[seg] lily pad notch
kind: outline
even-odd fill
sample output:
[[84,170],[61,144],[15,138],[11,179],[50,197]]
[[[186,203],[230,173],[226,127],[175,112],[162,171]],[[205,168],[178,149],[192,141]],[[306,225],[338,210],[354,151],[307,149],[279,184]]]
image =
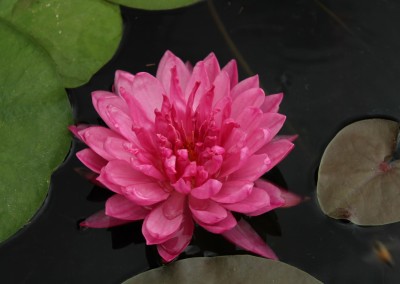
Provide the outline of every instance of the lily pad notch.
[[400,221],[400,140],[399,123],[390,119],[374,118],[357,121],[340,130],[327,147],[322,157],[318,174],[317,191],[318,201],[323,212],[334,219],[346,219],[357,225],[382,225]]

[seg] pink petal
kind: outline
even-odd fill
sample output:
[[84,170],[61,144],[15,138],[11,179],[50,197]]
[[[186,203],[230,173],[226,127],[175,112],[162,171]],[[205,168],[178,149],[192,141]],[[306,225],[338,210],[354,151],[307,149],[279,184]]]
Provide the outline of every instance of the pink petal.
[[210,116],[212,109],[212,105],[214,98],[214,89],[213,87],[203,95],[196,110],[196,117],[198,121],[203,121],[207,120]]
[[220,67],[217,59],[214,53],[211,53],[203,60],[204,64],[207,74],[208,78],[211,81],[209,82],[213,82],[217,76],[220,72]]
[[171,157],[165,158],[163,165],[165,174],[169,177],[169,178],[173,183],[176,179],[175,180],[176,170],[176,156],[174,155],[169,156]]
[[279,131],[282,127],[287,117],[283,115],[278,113],[264,113],[263,116],[262,120],[259,126],[263,128],[267,128],[270,132],[271,138],[275,136]]
[[213,107],[215,107],[220,100],[225,97],[228,97],[230,100],[230,78],[228,74],[224,71],[221,71],[217,76],[214,81],[213,83],[214,89],[214,94]]
[[266,212],[276,208],[272,206],[271,207],[270,198],[267,192],[259,188],[253,187],[252,191],[249,196],[245,199],[236,203],[224,204],[223,205],[226,209],[237,212],[247,214],[257,211],[257,212],[262,209]]
[[119,88],[117,87],[123,87],[124,89],[129,90],[130,86],[132,85],[133,79],[135,76],[132,74],[128,72],[121,70],[116,70],[118,71],[115,71],[114,86],[116,90],[114,90],[118,93]]
[[[108,103],[107,101],[103,100],[98,103],[99,107],[103,114],[102,118],[112,130],[120,134],[128,140],[135,143],[137,145],[138,143],[137,138],[133,130],[133,122],[131,118],[128,113],[121,110],[121,108],[116,107]],[[118,99],[122,101],[119,97],[115,97]]]
[[[178,72],[176,67],[175,67],[171,69],[171,80],[169,92],[169,100],[171,103],[176,115],[176,119],[181,120],[185,119],[186,111],[186,104],[184,92],[186,88],[187,84],[187,81],[180,83],[181,79],[179,77]],[[190,77],[190,72],[189,75]]]
[[[176,232],[180,229],[182,224],[183,218],[183,214],[178,215],[174,218],[169,218],[169,216],[164,215],[164,208],[165,202],[168,202],[168,198],[163,204],[161,204],[152,210],[150,214],[145,218],[142,228],[142,232],[145,238],[148,245],[153,244],[159,244],[164,242],[174,237]],[[178,207],[177,210],[182,211]]]
[[111,99],[116,98],[119,100],[122,100],[117,95],[111,92],[107,91],[103,91],[99,90],[101,91],[95,91],[91,93],[92,101],[92,103],[96,111],[100,116],[102,115],[101,111],[98,106],[98,102],[99,100],[111,98]]
[[201,185],[201,186],[193,188],[191,191],[191,195],[194,197],[198,199],[207,199],[213,196],[219,192],[223,184],[219,181],[214,179],[210,179]]
[[138,150],[134,148],[134,145],[124,139],[117,138],[113,137],[108,137],[104,143],[104,149],[117,160],[122,160],[129,163],[131,159]]
[[230,60],[222,69],[222,71],[224,71],[229,75],[230,79],[230,84],[231,88],[232,88],[238,84],[238,73],[236,60]]
[[259,79],[258,75],[254,75],[254,76],[247,78],[244,80],[240,82],[234,87],[232,88],[231,95],[233,99],[234,99],[242,93],[247,90],[253,88],[259,88]]
[[306,198],[308,197],[304,198],[294,193],[288,191],[282,190],[281,191],[281,196],[284,200],[284,202],[285,202],[283,206],[280,207],[285,208],[295,206],[304,201],[308,199]]
[[101,187],[105,187],[104,185],[100,183],[97,179],[99,175],[91,170],[85,167],[76,167],[78,168],[74,168],[74,171],[87,180],[97,186]]
[[121,194],[122,190],[121,186],[111,182],[108,178],[107,175],[107,174],[103,167],[99,175],[96,180],[104,187],[116,193]]
[[104,148],[104,144],[107,138],[111,137],[118,138],[122,138],[120,135],[114,132],[107,128],[99,126],[93,126],[79,131],[78,134],[82,137],[84,142],[95,152],[106,160],[111,160],[115,158],[107,152]]
[[247,147],[243,147],[239,152],[228,155],[227,156],[222,165],[221,170],[219,174],[219,177],[223,177],[227,176],[236,171],[240,169],[246,164],[248,160],[250,155],[249,153],[249,149]]
[[134,77],[134,75],[128,72],[120,70],[117,70],[115,74],[114,83],[114,90],[120,97],[124,97],[124,95],[128,94],[132,94],[132,84]]
[[190,108],[194,110],[196,109],[204,94],[211,88],[211,84],[207,74],[207,70],[203,61],[199,61],[195,66],[192,74],[189,80],[185,90],[185,100],[188,101],[191,93],[193,97],[193,104]]
[[176,258],[179,254],[183,252],[190,242],[191,241],[194,229],[194,224],[190,217],[185,217],[182,224],[182,228],[177,232],[176,236],[163,243],[158,245],[157,248],[161,256],[165,261],[169,262]]
[[256,190],[261,190],[265,191],[268,195],[270,200],[269,204],[265,204],[265,206],[254,211],[247,213],[247,215],[252,216],[257,216],[263,214],[276,208],[279,208],[284,206],[285,205],[285,201],[282,195],[283,190],[271,183],[260,179],[255,182],[255,186]]
[[294,147],[294,144],[288,140],[284,139],[280,139],[278,140],[274,140],[262,147],[257,153],[266,153],[268,156],[270,160],[270,164],[268,166],[265,170],[265,171],[269,171],[271,169],[287,156]]
[[209,174],[211,176],[217,173],[221,168],[223,161],[223,155],[214,155],[212,158],[204,163],[204,168]]
[[106,167],[103,168],[106,176],[107,180],[115,184],[126,187],[126,186],[144,183],[150,183],[154,182],[154,180],[138,171],[134,170],[128,163],[120,160],[113,160],[108,163]]
[[180,58],[176,57],[171,51],[166,51],[160,61],[157,70],[156,77],[163,85],[165,90],[169,92],[171,89],[171,85],[172,77],[171,71],[174,67],[176,71],[176,78],[178,81],[179,88],[182,90],[185,90],[187,82],[190,76],[190,71],[185,65]]
[[107,120],[106,116],[104,112],[107,106],[111,106],[115,107],[126,113],[130,112],[126,103],[123,99],[123,98],[111,92],[105,91],[95,91],[91,93],[91,94],[93,106],[94,106],[97,112],[102,118]]
[[140,220],[144,219],[149,213],[149,210],[144,208],[141,206],[137,205],[125,197],[119,194],[115,194],[106,201],[105,208],[105,214],[112,217],[124,220],[132,220],[130,221]]
[[217,203],[211,200],[201,200],[193,198],[189,198],[189,207],[194,217],[200,222],[204,224],[215,224],[227,218],[228,214],[227,210],[221,206]]
[[279,108],[279,106],[283,98],[283,93],[276,93],[278,94],[274,94],[268,95],[266,96],[264,101],[261,107],[262,111],[266,113],[270,112],[274,113],[278,112]]
[[139,205],[144,206],[152,205],[157,203],[163,201],[168,198],[169,194],[166,190],[161,187],[158,183],[147,183],[143,184],[139,184],[126,187],[122,189],[122,194],[130,200]]
[[[216,98],[216,96],[214,96],[214,102],[218,101],[217,102],[214,107],[214,112],[216,112],[214,116],[214,121],[216,125],[222,125],[222,124],[226,119],[230,118],[231,112],[231,110],[232,100],[230,96],[225,96],[220,99]],[[213,91],[217,92],[216,87]],[[224,90],[220,90],[221,94]]]
[[162,257],[163,261],[167,262],[167,263],[172,261],[173,260],[177,257],[178,257],[180,253],[172,253],[172,254],[167,251],[162,245],[157,245],[157,250],[160,256]]
[[224,133],[224,137],[225,136],[221,142],[221,144],[224,148],[228,154],[235,153],[239,152],[245,145],[245,142],[247,137],[247,133],[243,129],[237,128],[240,126],[239,125],[235,123],[231,123],[225,128],[231,128],[229,129],[222,129],[227,132],[230,130],[230,133]]
[[92,150],[88,148],[86,148],[76,153],[76,154],[78,158],[83,164],[96,173],[100,173],[101,169],[107,164],[107,161],[97,154]]
[[258,151],[261,148],[272,139],[271,135],[269,130],[265,128],[258,128],[250,134],[248,136],[246,140],[246,145],[249,149],[249,151],[251,155]]
[[238,116],[235,121],[241,126],[239,127],[247,133],[251,133],[256,129],[260,127],[265,128],[268,128],[269,124],[268,126],[260,125],[260,123],[263,122],[263,118],[265,114],[258,108],[254,107],[246,107]]
[[193,217],[200,226],[201,226],[210,232],[216,234],[220,234],[226,231],[231,229],[236,226],[237,222],[235,218],[232,214],[231,212],[227,211],[227,217],[219,222],[218,222],[214,224],[208,224],[204,223],[199,220],[194,216]]
[[80,124],[78,125],[72,125],[68,126],[68,128],[75,137],[82,141],[83,141],[83,137],[79,134],[79,130],[80,131],[86,128],[90,127],[90,125],[84,124]]
[[[117,70],[115,78],[115,90],[120,97],[122,97],[128,106],[129,111],[127,112],[132,118],[134,125],[140,125],[140,126],[151,130],[154,122],[154,110],[162,104],[156,104],[152,107],[148,105],[155,101],[149,100],[147,104],[142,105],[142,101],[146,101],[148,95],[146,91],[152,91],[156,88],[155,93],[162,88],[161,83],[149,74],[143,73],[139,73],[139,79],[135,84],[134,82],[135,76],[127,72]],[[149,79],[147,83],[151,83],[150,81],[155,83],[142,87],[140,83],[145,83],[146,79]],[[161,102],[163,92],[158,94]],[[158,96],[152,93],[153,98]],[[149,90],[146,88],[149,87]]]
[[235,118],[236,117],[243,111],[243,109],[250,106],[259,107],[262,105],[265,99],[265,95],[264,91],[260,88],[254,88],[246,90],[237,96],[236,96],[232,103],[232,112],[231,116]]
[[186,206],[186,197],[183,195],[177,192],[171,192],[171,193],[168,199],[164,202],[162,210],[163,213],[166,218],[171,219],[175,218],[178,216],[182,215]]
[[154,121],[155,116],[154,111],[156,109],[161,109],[162,102],[163,96],[166,92],[161,84],[156,78],[149,74],[144,72],[142,72],[137,74],[133,80],[132,87],[133,96],[138,103],[137,107],[141,108],[144,112],[144,114],[148,117],[150,121]]
[[248,158],[237,171],[233,172],[230,176],[230,180],[247,180],[252,181],[257,179],[261,176],[268,170],[271,168],[271,158],[266,154],[257,154],[259,155],[254,155]]
[[151,177],[158,180],[163,181],[165,180],[165,178],[162,172],[154,166],[151,164],[143,164],[134,157],[132,157],[130,163],[133,169],[134,169],[139,172],[140,172],[150,178]]
[[80,225],[81,227],[98,228],[108,228],[117,226],[132,222],[131,220],[125,220],[119,219],[106,215],[105,214],[105,210],[101,210],[87,218],[87,219],[81,222]]
[[178,192],[185,195],[189,193],[191,190],[191,185],[189,181],[186,181],[182,178],[181,177],[178,181],[173,184],[171,184],[177,192]]
[[288,191],[284,189],[278,187],[267,181],[260,179],[255,182],[255,186],[256,186],[263,189],[268,192],[269,195],[271,199],[271,203],[279,203],[282,205],[278,206],[284,208],[291,207],[297,205],[306,199],[294,193]]
[[237,224],[232,230],[226,231],[222,234],[226,239],[240,247],[246,250],[262,256],[268,258],[276,260],[278,259],[276,255],[272,250],[261,238],[252,228],[247,222],[242,219]]
[[143,150],[140,157],[138,155],[138,160],[144,163],[145,162],[149,163],[150,162],[154,162],[158,161],[158,157],[154,157],[157,150],[160,145],[159,144],[159,140],[157,140],[157,135],[154,135],[155,133],[154,129],[147,129],[144,127],[134,127],[134,131],[139,142],[138,144],[140,149]]
[[289,142],[293,142],[300,136],[296,134],[292,135],[279,135],[275,136],[273,140],[277,140],[284,139],[291,141]]
[[251,192],[253,187],[253,183],[248,181],[243,181],[235,180],[233,181],[228,181],[224,182],[222,187],[220,191],[215,195],[211,198],[213,200],[219,203],[235,203],[241,201],[249,196]]

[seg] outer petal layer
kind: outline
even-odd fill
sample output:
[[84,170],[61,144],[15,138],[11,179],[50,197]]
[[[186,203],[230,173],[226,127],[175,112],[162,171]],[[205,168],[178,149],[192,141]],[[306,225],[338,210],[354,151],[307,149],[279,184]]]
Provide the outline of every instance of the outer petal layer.
[[123,196],[118,194],[115,194],[107,200],[106,205],[105,213],[109,216],[120,219],[125,220],[132,220],[130,221],[140,220],[144,219],[149,212],[149,210],[135,204],[130,201]]
[[92,215],[80,223],[80,226],[84,227],[95,228],[108,228],[122,225],[131,222],[130,220],[125,220],[119,219],[109,216],[105,214],[105,210],[102,210]]
[[242,219],[237,224],[232,230],[226,231],[222,234],[225,238],[238,246],[246,250],[260,255],[264,257],[276,260],[278,259],[276,255],[272,250],[260,237],[251,227],[247,222]]

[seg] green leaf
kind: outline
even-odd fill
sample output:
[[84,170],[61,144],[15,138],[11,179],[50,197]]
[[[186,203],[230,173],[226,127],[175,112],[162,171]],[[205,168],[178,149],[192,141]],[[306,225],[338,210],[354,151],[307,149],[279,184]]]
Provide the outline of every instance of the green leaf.
[[63,160],[68,152],[70,144],[70,136],[67,131],[71,118],[71,110],[66,93],[55,70],[54,64],[44,50],[22,35],[7,24],[0,20],[0,103],[1,107],[0,116],[0,241],[5,240],[28,222],[42,204],[47,194],[51,174],[54,170]]
[[363,225],[381,225],[400,221],[400,161],[395,159],[399,129],[399,123],[384,119],[367,119],[350,124],[341,130],[328,145],[323,155],[319,169],[317,189],[318,200],[323,212],[333,218],[340,219],[347,219],[356,224]]
[[316,284],[321,282],[304,272],[290,265],[277,261],[246,255],[237,255],[233,256],[205,257],[184,259],[165,266],[142,273],[124,282],[124,284],[159,283],[167,284],[186,283],[197,284],[210,283],[248,283],[257,284],[274,283],[297,284]]
[[1,0],[0,5],[0,17],[7,21],[18,30],[28,35],[32,38],[47,51],[56,63],[58,72],[61,76],[65,87],[76,87],[85,83],[106,63],[111,59],[119,45],[122,33],[122,20],[118,6],[105,1],[95,0],[9,0]]
[[199,2],[201,0],[110,0],[110,2],[112,2],[125,6],[133,8],[149,10],[165,10],[178,8],[191,5],[192,4]]

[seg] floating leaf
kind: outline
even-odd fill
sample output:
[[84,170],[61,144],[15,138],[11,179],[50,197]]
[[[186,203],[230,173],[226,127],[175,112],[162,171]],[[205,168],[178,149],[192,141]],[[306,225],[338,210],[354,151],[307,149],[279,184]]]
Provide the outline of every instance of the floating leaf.
[[380,225],[400,221],[400,162],[397,158],[397,139],[399,131],[399,123],[384,119],[367,119],[350,124],[341,130],[328,145],[322,158],[318,176],[317,193],[319,202],[323,212],[333,218],[340,219],[347,219],[356,224],[363,225]]
[[145,0],[109,0],[112,2],[125,6],[133,8],[143,9],[150,10],[164,10],[177,8],[187,6],[195,3],[201,1],[199,0],[151,0],[153,1]]
[[51,59],[44,50],[0,20],[0,103],[1,107],[0,116],[0,241],[5,240],[28,222],[44,201],[49,185],[50,176],[55,167],[60,164],[68,152],[70,141],[70,137],[66,130],[70,122],[71,110],[66,93],[62,86]]
[[313,284],[322,283],[304,272],[290,265],[277,261],[246,255],[236,255],[234,256],[204,257],[184,259],[168,265],[142,273],[124,282],[124,284],[159,283],[168,284],[185,283],[198,284],[209,283],[250,283],[255,284],[260,283]]
[[67,0],[5,0],[0,2],[0,17],[8,22],[19,30],[33,38],[38,44],[45,48],[56,63],[58,72],[61,76],[65,87],[76,87],[88,81],[94,73],[98,71],[115,53],[120,41],[122,33],[122,20],[118,6],[106,1],[94,0]]

